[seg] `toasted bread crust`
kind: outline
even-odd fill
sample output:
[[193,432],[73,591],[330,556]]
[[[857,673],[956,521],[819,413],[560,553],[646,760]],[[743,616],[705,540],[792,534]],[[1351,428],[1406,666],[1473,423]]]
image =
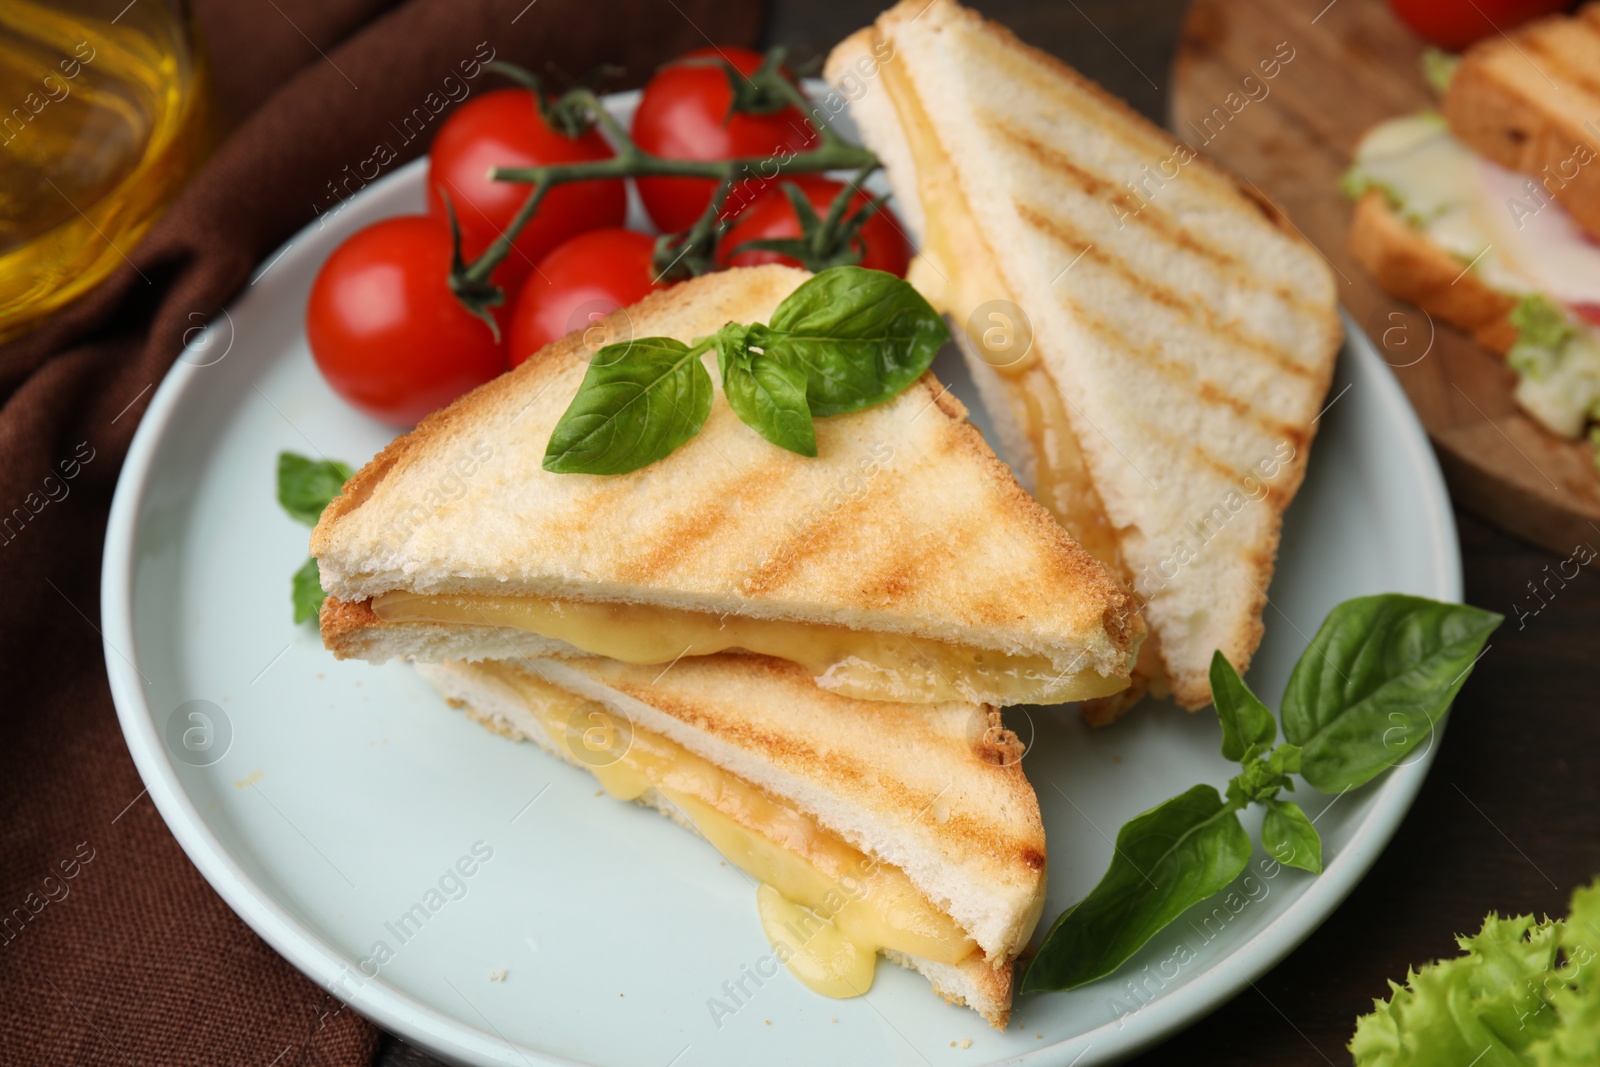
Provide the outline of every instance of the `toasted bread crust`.
[[1356,204],[1349,235],[1349,250],[1387,293],[1420,306],[1429,314],[1471,333],[1482,344],[1503,356],[1515,342],[1519,331],[1506,317],[1517,304],[1515,299],[1489,287],[1477,275],[1394,212],[1379,189],[1366,192]]
[[[1077,433],[1140,590],[1151,601],[1144,618],[1161,641],[1159,662],[1178,702],[1193,710],[1210,702],[1208,667],[1213,646],[1246,667],[1263,633],[1262,617],[1285,509],[1299,487],[1342,335],[1330,271],[1288,219],[1253,187],[1195,154],[1181,164],[1181,177],[1142,198],[1132,196],[1108,159],[1132,153],[1153,165],[1177,149],[1177,141],[1070,67],[950,0],[903,0],[868,30],[852,35],[830,55],[826,72],[835,83],[868,61],[905,63],[904,76],[939,126],[936,134],[980,226],[993,228],[1012,248],[997,262],[1012,297],[1027,308],[1047,371],[1071,406],[1094,429]],[[1277,441],[1293,449],[1243,532],[1229,532],[1227,578],[1204,579],[1205,590],[1179,606],[1169,580],[1146,587],[1143,577],[1214,501],[1188,501],[1186,515],[1157,500],[1203,482],[1218,499],[1228,488],[1216,476],[1235,481]],[[1205,411],[1205,425],[1227,427],[1203,438],[1176,434],[1156,462],[1173,468],[1173,484],[1146,495],[1128,457],[1105,434],[1143,436],[1144,425],[1123,423],[1099,399],[1136,381],[1161,383],[1151,397],[1187,390],[1189,409]],[[898,115],[870,88],[852,100],[867,140],[883,157],[901,201],[914,201],[919,177]],[[1261,315],[1241,314],[1232,297],[1186,287],[1187,267],[1163,271],[1140,257],[1139,247],[1159,250],[1168,266],[1190,259],[1233,289],[1258,292]],[[1060,279],[1060,266],[1082,262],[1067,282],[1029,287],[1029,253],[1043,245],[1054,266],[1039,277]],[[1096,385],[1086,384],[1087,340],[1126,357],[1114,371],[1102,360]],[[1097,228],[1094,207],[1144,236],[1143,242]],[[1070,139],[1049,116],[1069,114],[1093,131]],[[998,423],[1016,417],[1011,405],[995,402],[991,388],[983,397]],[[1192,619],[1212,610],[1231,621],[1194,633]],[[1221,214],[1252,235],[1232,242],[1215,221]],[[957,39],[976,77],[953,69]],[[1297,329],[1265,335],[1258,324],[1292,320]],[[1125,702],[1113,698],[1094,709],[1103,718],[1115,717]],[[1006,173],[989,174],[984,159],[1004,151]],[[1263,368],[1249,384],[1233,368],[1252,362]],[[1226,438],[1236,455],[1207,453],[1205,446]],[[1175,325],[1141,329],[1153,313]],[[1151,399],[1148,410],[1170,410],[1171,401]],[[1279,267],[1276,272],[1257,260],[1262,249]],[[1184,211],[1184,200],[1217,210]],[[1081,285],[1089,272],[1110,282]],[[1189,355],[1208,346],[1225,355]],[[1196,583],[1192,567],[1178,582]],[[1165,441],[1157,424],[1151,440]]]
[[332,596],[325,598],[319,614],[319,628],[326,647],[335,652],[337,658],[348,658],[340,653],[340,648],[347,646],[351,638],[382,622],[371,608],[370,601],[348,602]]
[[539,657],[575,658],[585,655],[580,649],[562,642],[523,631],[488,625],[476,626],[447,625],[428,622],[388,622],[377,617],[368,600],[350,602],[329,595],[321,609],[319,624],[325,647],[338,659],[362,659],[376,664],[400,657],[429,663],[452,658],[473,662],[489,659],[521,659]]
[[1510,169],[1533,175],[1589,233],[1600,237],[1600,126],[1595,123],[1600,104],[1600,5],[1589,4],[1573,15],[1558,14],[1530,22],[1506,35],[1494,35],[1470,47],[1464,54],[1440,105],[1454,135],[1481,155]]
[[917,971],[929,979],[934,991],[951,1005],[971,1007],[996,1030],[1004,1031],[1009,1024],[1014,988],[1014,960],[1006,960],[1002,966],[994,967],[988,960],[974,956],[955,965],[938,964],[892,951],[883,951],[885,958],[904,967]]

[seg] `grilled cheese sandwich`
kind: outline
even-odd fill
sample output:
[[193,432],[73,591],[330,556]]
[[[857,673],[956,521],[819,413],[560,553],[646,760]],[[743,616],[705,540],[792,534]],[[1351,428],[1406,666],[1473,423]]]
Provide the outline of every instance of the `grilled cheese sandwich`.
[[[965,411],[930,375],[878,408],[817,421],[818,458],[784,452],[748,432],[718,392],[703,432],[668,458],[630,475],[556,475],[540,469],[545,443],[585,370],[582,338],[574,335],[431,417],[363,468],[325,512],[311,540],[328,598],[321,617],[324,642],[339,656],[463,659],[600,654],[653,664],[737,647],[806,664],[820,685],[864,698],[927,702],[954,698],[996,704],[1061,702],[1101,696],[1124,688],[1143,628],[1119,584],[1033,502],[965,419]],[[777,266],[728,271],[685,283],[613,316],[616,331],[693,340],[730,321],[762,321],[806,273]],[[458,473],[460,457],[483,454],[470,477]],[[430,505],[444,483],[456,491]]]
[[805,985],[826,996],[852,997],[869,990],[879,954],[927,974],[940,994],[971,1006],[1000,1029],[1008,1017],[1014,958],[1036,925],[1043,903],[1045,861],[1037,801],[1017,765],[1021,747],[994,709],[954,703],[915,706],[850,700],[815,689],[805,671],[779,660],[745,655],[715,655],[684,662],[666,674],[603,660],[418,664],[418,670],[448,699],[506,737],[533,740],[562,759],[590,770],[610,796],[654,806],[707,839],[725,858],[759,882],[754,908],[776,954]]
[[[1074,72],[950,0],[907,0],[833,50],[825,72],[831,82],[852,88],[850,107],[866,141],[883,160],[900,209],[923,243],[912,280],[953,323],[1006,451],[1042,503],[1139,597],[1151,634],[1132,688],[1097,709],[1101,720],[1119,712],[1144,685],[1169,687],[1180,704],[1194,709],[1210,702],[1208,668],[1214,649],[1245,667],[1257,645],[1283,510],[1298,487],[1340,337],[1331,276],[1324,262],[1272,209]],[[1032,348],[988,343],[992,314],[1016,319]],[[1165,160],[1178,168],[1155,188],[1140,186]]]

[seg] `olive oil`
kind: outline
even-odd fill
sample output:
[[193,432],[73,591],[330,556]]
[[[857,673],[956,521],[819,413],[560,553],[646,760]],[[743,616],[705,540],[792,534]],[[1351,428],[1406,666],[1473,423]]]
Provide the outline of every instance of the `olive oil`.
[[36,3],[31,0],[0,0],[0,340],[10,340],[59,307],[90,289],[124,261],[200,161],[208,140],[204,79],[190,20],[177,0],[74,0]]

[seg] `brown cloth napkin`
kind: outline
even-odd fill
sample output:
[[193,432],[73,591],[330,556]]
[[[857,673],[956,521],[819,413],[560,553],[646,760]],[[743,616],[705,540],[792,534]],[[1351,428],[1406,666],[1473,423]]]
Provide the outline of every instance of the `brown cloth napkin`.
[[[217,112],[231,132],[162,220],[105,284],[42,329],[0,349],[0,517],[24,508],[26,521],[0,530],[0,1032],[0,1064],[331,1064],[369,1062],[378,1041],[374,1028],[300,975],[233,915],[188,861],[145,795],[118,728],[105,676],[99,632],[99,576],[105,524],[117,474],[137,422],[199,313],[209,317],[240,288],[255,265],[326,206],[327,182],[395,136],[390,127],[485,43],[497,56],[543,72],[551,62],[573,78],[606,61],[625,66],[625,84],[638,85],[657,63],[693,46],[754,43],[762,15],[761,6],[736,0],[409,0],[197,0],[196,14],[212,65]],[[397,148],[402,163],[427,147],[421,138]]]

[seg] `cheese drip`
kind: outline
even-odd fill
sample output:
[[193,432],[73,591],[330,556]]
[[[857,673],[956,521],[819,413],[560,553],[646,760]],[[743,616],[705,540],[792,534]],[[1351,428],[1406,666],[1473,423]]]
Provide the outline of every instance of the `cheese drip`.
[[871,987],[878,951],[888,949],[941,963],[956,964],[980,951],[954,920],[934,906],[901,869],[871,858],[805,814],[655,732],[635,726],[617,713],[531,674],[498,662],[478,665],[518,691],[555,746],[564,747],[592,771],[604,789],[619,800],[637,800],[653,788],[731,863],[758,880],[757,903],[762,925],[779,957],[806,986],[829,997],[853,997]]
[[586,652],[636,664],[665,664],[685,655],[707,655],[733,648],[797,662],[815,674],[821,687],[859,699],[925,703],[960,700],[1001,705],[1021,703],[1051,704],[1105,695],[1126,687],[1125,678],[1104,676],[1091,669],[1063,673],[1044,656],[1014,655],[948,643],[825,625],[712,614],[648,605],[522,597],[459,595],[428,596],[398,591],[373,598],[372,609],[384,621],[509,627],[566,642]]

